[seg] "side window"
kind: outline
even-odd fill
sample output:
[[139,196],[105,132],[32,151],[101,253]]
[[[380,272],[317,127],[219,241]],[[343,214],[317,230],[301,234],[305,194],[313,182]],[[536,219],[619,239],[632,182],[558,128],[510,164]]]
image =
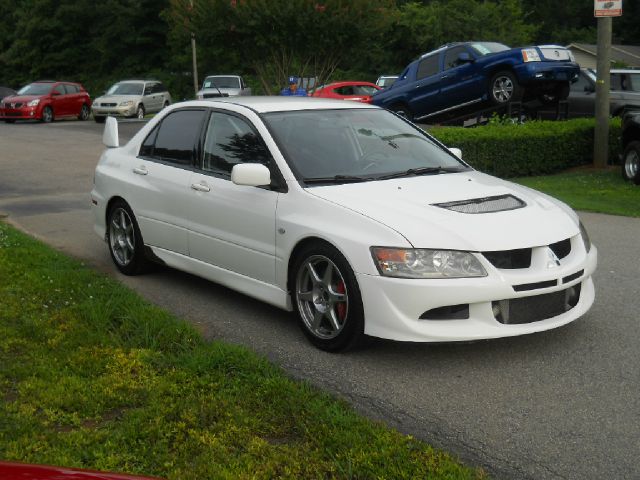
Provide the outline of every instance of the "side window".
[[205,137],[203,161],[202,167],[204,171],[221,174],[229,176],[234,165],[240,163],[260,163],[269,166],[271,156],[259,135],[255,133],[248,123],[239,117],[219,112],[212,112]]
[[66,92],[63,85],[61,84],[59,85],[58,85],[52,90],[55,92],[56,92],[61,95],[64,95]]
[[610,76],[610,89],[613,90],[624,90],[623,85],[623,75],[618,73],[612,73]]
[[354,88],[351,86],[344,86],[335,89],[335,92],[340,95],[354,95]]
[[439,54],[435,54],[425,58],[419,63],[417,73],[417,80],[433,75],[439,72]]
[[465,63],[458,60],[458,56],[460,53],[467,52],[466,48],[462,46],[454,47],[447,50],[445,54],[444,67],[444,71],[464,64]]
[[198,142],[205,112],[201,110],[179,110],[167,115],[162,121],[149,135],[145,140],[140,150],[140,156],[150,157],[177,165],[186,166],[192,166],[196,157]]
[[144,90],[143,95],[145,96],[150,95],[153,91],[153,84],[146,84],[144,88]]

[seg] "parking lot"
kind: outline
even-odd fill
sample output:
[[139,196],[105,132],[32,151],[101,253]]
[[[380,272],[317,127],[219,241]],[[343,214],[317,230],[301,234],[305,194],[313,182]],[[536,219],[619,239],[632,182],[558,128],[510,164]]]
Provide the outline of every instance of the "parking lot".
[[[50,124],[26,123],[0,124],[0,211],[13,224],[131,286],[143,296],[196,325],[206,337],[246,345],[280,365],[294,377],[308,381],[350,401],[361,412],[454,453],[470,464],[482,465],[497,478],[639,478],[637,454],[640,443],[640,372],[638,298],[640,219],[584,213],[580,215],[599,251],[599,268],[595,275],[596,303],[585,317],[563,328],[530,336],[472,343],[436,345],[373,341],[365,348],[348,354],[327,354],[307,344],[292,315],[194,276],[167,269],[136,278],[120,276],[111,262],[106,245],[93,233],[89,194],[95,165],[102,149],[102,126],[93,122],[63,121]],[[121,141],[130,138],[142,124],[135,122],[120,123]]]

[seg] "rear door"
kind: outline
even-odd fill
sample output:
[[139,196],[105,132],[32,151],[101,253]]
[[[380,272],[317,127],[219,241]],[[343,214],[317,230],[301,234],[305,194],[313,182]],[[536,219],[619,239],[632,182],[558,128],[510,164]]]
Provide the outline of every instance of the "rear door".
[[84,101],[84,98],[80,91],[79,87],[75,85],[71,84],[64,84],[66,92],[66,100],[68,107],[69,114],[75,115],[79,115]]
[[440,96],[440,83],[441,79],[440,68],[440,52],[439,52],[422,59],[417,66],[416,81],[413,88],[412,99],[409,105],[416,119],[440,110],[442,103]]

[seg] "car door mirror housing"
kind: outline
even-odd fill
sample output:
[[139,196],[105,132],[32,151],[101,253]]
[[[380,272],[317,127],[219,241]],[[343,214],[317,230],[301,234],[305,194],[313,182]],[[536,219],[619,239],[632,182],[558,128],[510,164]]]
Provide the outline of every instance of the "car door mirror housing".
[[103,135],[103,143],[106,147],[111,148],[115,148],[119,147],[119,142],[118,125],[117,120],[113,117],[110,116],[106,118],[104,130]]
[[452,147],[453,148],[449,148],[449,151],[455,156],[460,159],[462,159],[462,150],[458,148]]
[[265,165],[258,163],[243,163],[234,165],[231,172],[231,181],[235,184],[249,186],[265,186],[270,185],[271,181],[270,171]]
[[460,52],[458,55],[458,61],[461,63],[469,63],[474,61],[473,57],[467,52]]

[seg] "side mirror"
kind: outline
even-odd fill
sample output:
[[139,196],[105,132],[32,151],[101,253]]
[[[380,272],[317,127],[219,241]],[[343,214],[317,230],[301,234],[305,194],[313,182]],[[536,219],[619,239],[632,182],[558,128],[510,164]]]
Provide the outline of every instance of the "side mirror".
[[458,61],[461,63],[469,63],[474,61],[474,58],[467,52],[460,52],[458,55]]
[[118,125],[117,121],[114,117],[108,116],[105,122],[105,126],[103,134],[103,143],[106,147],[111,148],[115,148],[119,147],[119,142]]
[[462,159],[462,150],[458,148],[452,147],[453,148],[449,148],[449,151],[458,158],[461,159]]
[[231,172],[231,180],[235,185],[258,186],[265,186],[271,184],[270,171],[265,165],[257,163],[243,163],[234,165]]

